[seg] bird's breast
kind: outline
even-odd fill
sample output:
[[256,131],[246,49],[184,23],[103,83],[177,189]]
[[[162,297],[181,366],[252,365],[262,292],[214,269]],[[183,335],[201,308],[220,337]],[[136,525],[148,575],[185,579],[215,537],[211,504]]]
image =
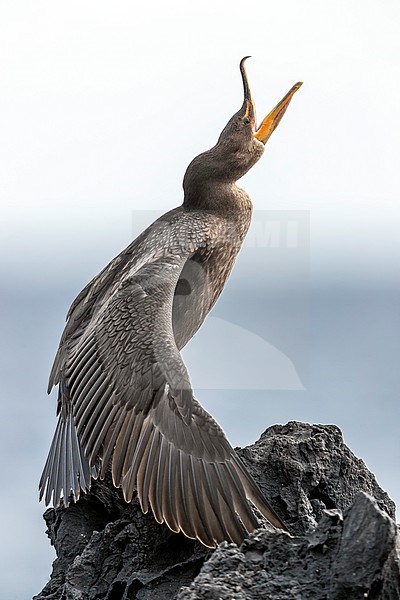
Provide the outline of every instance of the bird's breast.
[[201,325],[219,296],[230,274],[250,223],[251,213],[247,213],[242,219],[225,220],[216,237],[203,247],[198,249],[186,262],[183,268],[176,287],[173,304],[173,327],[175,339],[179,349],[184,347]]

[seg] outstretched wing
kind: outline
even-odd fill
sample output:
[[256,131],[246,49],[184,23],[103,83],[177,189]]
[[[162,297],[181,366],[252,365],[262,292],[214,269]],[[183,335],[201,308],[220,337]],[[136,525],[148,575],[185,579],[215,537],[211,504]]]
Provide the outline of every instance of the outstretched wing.
[[[247,473],[219,426],[194,398],[188,374],[175,342],[172,326],[172,307],[176,284],[188,256],[168,254],[143,266],[132,276],[126,279],[98,312],[84,332],[64,365],[60,388],[66,413],[72,414],[80,444],[91,468],[97,464],[101,478],[110,467],[114,484],[121,487],[128,503],[136,489],[144,513],[151,507],[157,521],[166,523],[174,531],[181,531],[211,547],[223,540],[241,542],[246,532],[255,529],[257,523],[248,500],[252,501],[275,527],[284,527]],[[79,495],[71,480],[63,491],[65,505],[71,491]],[[59,486],[53,493],[61,495]],[[63,474],[69,470],[63,466]]]

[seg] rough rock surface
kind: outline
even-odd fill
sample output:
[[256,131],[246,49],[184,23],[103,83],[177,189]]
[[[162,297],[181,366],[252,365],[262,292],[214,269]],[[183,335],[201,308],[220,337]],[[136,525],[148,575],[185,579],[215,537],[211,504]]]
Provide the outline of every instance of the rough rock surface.
[[[396,545],[396,525],[385,512],[381,511],[374,500],[363,492],[359,492],[350,508],[345,511],[344,520],[339,510],[333,509],[326,511],[316,529],[312,533],[294,537],[276,531],[258,530],[238,548],[232,544],[221,545],[206,563],[190,587],[182,590],[178,595],[178,600],[243,600],[252,599],[297,600],[301,599],[326,600],[344,600],[369,598],[391,600],[400,599],[399,566]],[[387,576],[382,572],[385,567],[389,570]]]
[[45,514],[49,537],[57,552],[50,581],[35,600],[126,600],[130,599],[231,600],[253,599],[284,600],[289,599],[348,600],[366,598],[377,600],[400,600],[400,547],[397,527],[394,521],[395,506],[363,463],[345,445],[338,427],[291,422],[286,425],[270,427],[254,445],[238,451],[276,510],[288,525],[293,536],[269,528],[256,530],[239,548],[232,544],[223,544],[214,552],[157,524],[151,515],[143,515],[137,503],[127,504],[108,481],[94,483],[91,492],[68,509],[48,509]]

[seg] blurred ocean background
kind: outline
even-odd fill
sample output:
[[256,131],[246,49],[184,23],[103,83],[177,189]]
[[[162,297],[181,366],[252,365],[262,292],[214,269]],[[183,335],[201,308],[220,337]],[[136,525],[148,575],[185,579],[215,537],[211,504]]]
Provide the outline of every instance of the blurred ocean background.
[[20,0],[0,6],[1,143],[0,298],[0,367],[1,567],[0,598],[22,600],[39,592],[48,578],[54,554],[44,533],[43,508],[37,501],[37,485],[55,426],[56,393],[46,396],[47,379],[69,305],[81,288],[153,218],[182,202],[181,183],[186,166],[195,155],[213,145],[225,123],[241,104],[240,57],[252,53],[248,71],[260,120],[298,79],[304,81],[258,164],[240,183],[251,196],[255,207],[254,224],[228,283],[207,321],[183,352],[199,400],[217,419],[234,445],[251,444],[271,424],[296,420],[338,424],[353,453],[362,458],[394,500],[399,502],[399,331],[399,198],[398,157],[400,137],[398,65],[400,44],[397,28],[400,9],[395,1],[309,2],[305,5],[288,0],[276,5],[255,2],[251,15],[242,3],[210,2],[191,8],[175,0],[167,5],[152,1],[138,11],[126,0],[114,7],[107,2],[35,3]]

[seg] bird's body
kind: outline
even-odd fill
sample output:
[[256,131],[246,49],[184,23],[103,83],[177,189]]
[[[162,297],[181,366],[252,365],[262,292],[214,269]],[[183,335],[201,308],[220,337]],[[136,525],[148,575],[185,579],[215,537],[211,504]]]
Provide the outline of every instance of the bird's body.
[[188,373],[179,352],[199,328],[224,287],[250,223],[252,207],[250,197],[234,183],[262,156],[263,143],[253,138],[251,127],[245,134],[247,146],[238,146],[230,165],[226,161],[227,146],[236,134],[237,119],[243,120],[243,107],[229,122],[215,147],[193,160],[184,177],[184,205],[167,213],[152,224],[83,289],[72,305],[50,376],[49,389],[59,384],[59,421],[40,484],[40,491],[46,502],[65,505],[89,490],[92,478],[103,477],[110,468],[115,486],[122,488],[126,500],[131,502],[135,489],[144,512],[151,508],[157,520],[211,547],[224,539],[238,542],[258,525],[247,499],[252,501],[273,525],[284,527],[249,475],[219,426],[194,398]]

